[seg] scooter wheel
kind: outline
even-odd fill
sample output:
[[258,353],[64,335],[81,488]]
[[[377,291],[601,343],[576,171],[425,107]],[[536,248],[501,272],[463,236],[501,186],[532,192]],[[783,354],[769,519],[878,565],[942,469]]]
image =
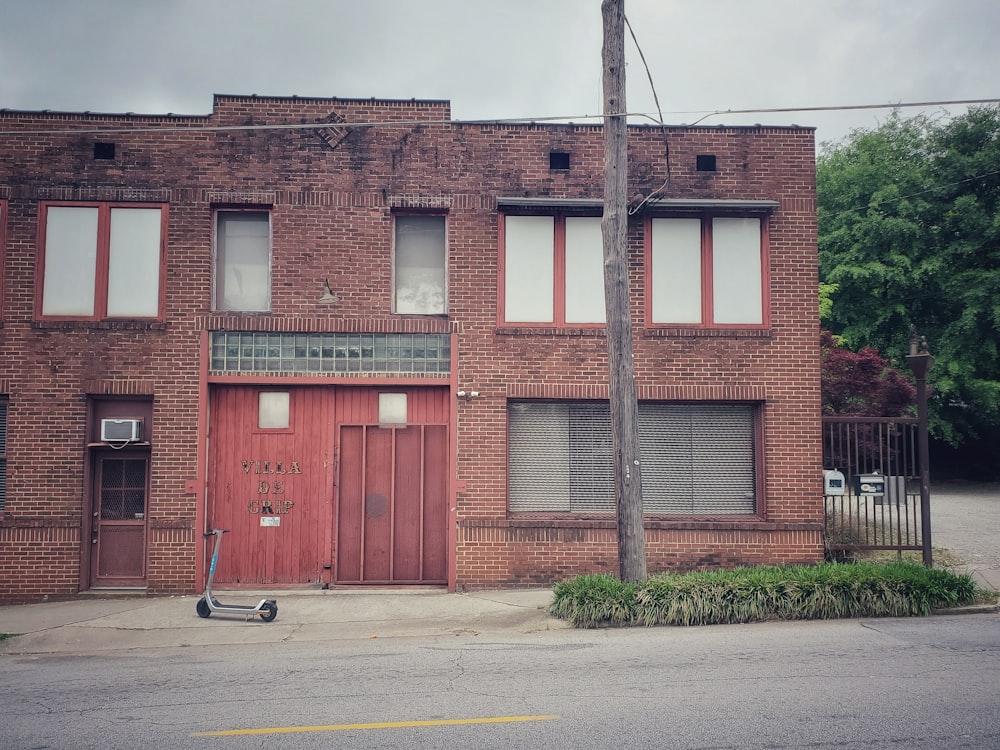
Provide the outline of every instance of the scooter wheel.
[[278,609],[275,602],[268,601],[263,606],[260,612],[260,616],[263,621],[268,622],[272,621],[276,618]]
[[198,615],[203,618],[208,618],[212,613],[208,603],[204,597],[198,600],[196,606],[196,610]]

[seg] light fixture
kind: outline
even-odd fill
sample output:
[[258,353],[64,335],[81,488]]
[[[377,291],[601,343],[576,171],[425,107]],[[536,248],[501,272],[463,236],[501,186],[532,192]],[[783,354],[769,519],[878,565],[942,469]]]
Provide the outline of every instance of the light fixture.
[[337,302],[341,299],[331,290],[328,280],[324,279],[322,287],[323,289],[322,294],[317,303],[319,305],[329,305]]

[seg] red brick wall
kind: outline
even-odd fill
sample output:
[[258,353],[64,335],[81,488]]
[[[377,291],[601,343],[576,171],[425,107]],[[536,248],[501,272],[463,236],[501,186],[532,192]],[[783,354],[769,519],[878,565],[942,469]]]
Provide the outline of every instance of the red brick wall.
[[[201,332],[205,329],[326,331],[453,330],[458,333],[458,388],[481,392],[479,399],[458,402],[458,532],[455,566],[459,588],[542,583],[576,572],[616,569],[614,530],[604,521],[532,522],[508,516],[506,505],[506,399],[513,396],[596,398],[606,394],[604,341],[601,333],[497,329],[498,196],[601,199],[603,159],[601,129],[590,125],[449,124],[449,103],[295,98],[217,97],[212,115],[174,117],[0,112],[0,146],[0,198],[8,198],[0,368],[9,398],[7,503],[0,524],[0,601],[71,595],[82,586],[80,531],[88,504],[86,448],[87,395],[151,395],[156,436],[151,455],[148,591],[155,593],[196,591],[198,483]],[[747,398],[764,402],[765,517],[728,523],[651,522],[647,540],[650,570],[771,562],[814,561],[822,555],[814,135],[808,128],[670,128],[670,198],[759,199],[779,202],[770,219],[770,328],[762,333],[646,331],[643,324],[642,219],[630,223],[630,258],[637,379],[641,398]],[[145,200],[169,203],[166,323],[54,323],[33,321],[38,205],[43,200]],[[213,206],[271,205],[273,242],[272,314],[216,315],[211,314]],[[391,209],[417,205],[448,206],[449,312],[448,319],[391,316]],[[664,177],[663,135],[656,127],[630,129],[630,195],[659,189]],[[210,130],[212,126],[294,123],[317,122],[309,129]],[[94,140],[115,142],[114,161],[93,159]],[[694,170],[697,154],[716,154],[718,168],[713,174]],[[569,171],[549,170],[551,150],[570,152]],[[333,306],[316,305],[325,278],[340,300]],[[83,129],[133,127],[145,130],[96,136]]]

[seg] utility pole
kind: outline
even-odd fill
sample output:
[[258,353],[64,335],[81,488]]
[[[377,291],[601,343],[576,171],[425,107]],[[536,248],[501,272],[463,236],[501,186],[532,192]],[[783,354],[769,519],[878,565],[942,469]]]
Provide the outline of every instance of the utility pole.
[[627,248],[627,123],[625,115],[624,0],[602,0],[603,32],[602,62],[603,66],[605,180],[602,226],[610,404],[618,537],[620,579],[637,584],[646,578],[645,543],[642,506],[642,488],[638,433],[638,410],[635,384]]

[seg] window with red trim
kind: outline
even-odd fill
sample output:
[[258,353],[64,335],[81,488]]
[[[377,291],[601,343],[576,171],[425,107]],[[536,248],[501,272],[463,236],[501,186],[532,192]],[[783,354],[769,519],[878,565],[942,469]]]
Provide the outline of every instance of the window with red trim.
[[[638,405],[638,436],[642,457],[643,514],[647,515],[726,516],[760,514],[758,500],[761,404],[753,403],[698,402],[694,403],[641,401]],[[508,447],[508,506],[510,511],[585,514],[613,514],[616,510],[610,408],[608,401],[542,400],[510,400],[507,405]]]
[[600,218],[556,215],[507,215],[502,217],[503,234],[500,314],[502,322],[519,325],[600,326],[605,324],[603,249]]
[[36,312],[39,317],[90,320],[159,318],[162,310],[162,271],[165,242],[166,207],[161,205],[102,203],[47,203],[40,206],[39,252],[36,282]]
[[766,224],[759,218],[735,217],[687,217],[683,218],[652,218],[647,226],[647,323],[651,325],[672,325],[718,327],[760,327],[766,325]]

